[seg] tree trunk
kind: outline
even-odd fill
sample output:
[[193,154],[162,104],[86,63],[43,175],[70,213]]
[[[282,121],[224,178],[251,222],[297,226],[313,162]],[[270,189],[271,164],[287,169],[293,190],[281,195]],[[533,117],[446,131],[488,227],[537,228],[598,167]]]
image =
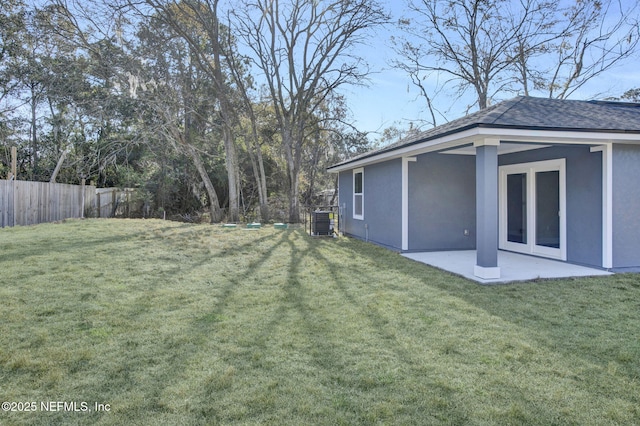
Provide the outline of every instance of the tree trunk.
[[200,156],[194,147],[188,145],[187,151],[198,171],[205,186],[209,198],[210,220],[211,223],[216,223],[221,221],[222,217],[222,212],[217,194]]
[[289,223],[300,223],[299,206],[299,161],[296,161],[299,156],[294,153],[293,143],[291,135],[286,135],[287,141],[285,141],[285,151],[287,163],[287,169],[289,180]]
[[228,218],[230,222],[239,222],[239,204],[238,167],[237,156],[234,142],[230,130],[225,123],[223,133],[226,158],[226,163],[229,191],[229,205]]
[[68,151],[66,150],[62,152],[62,153],[52,174],[50,179],[50,183],[55,183],[56,178],[68,153]]
[[33,175],[33,179],[37,180],[38,158],[38,151],[37,128],[37,95],[35,91],[36,90],[33,85],[31,88],[31,141],[32,159]]
[[227,87],[225,81],[227,77],[222,74],[221,59],[222,47],[220,43],[220,33],[218,15],[218,0],[214,0],[210,5],[210,10],[212,14],[212,20],[210,30],[211,46],[213,53],[213,59],[214,65],[212,69],[212,74],[214,83],[217,90],[220,103],[220,114],[223,121],[223,134],[226,158],[226,163],[229,191],[229,221],[234,222],[239,222],[239,190],[238,177],[239,177],[237,156],[233,133],[234,117],[234,109],[228,98]]
[[478,98],[478,106],[479,110],[483,110],[487,108],[488,104],[487,91],[485,87],[482,87],[480,83],[479,83],[477,84],[476,85],[476,90]]
[[306,192],[304,200],[306,207],[310,207],[310,205],[314,200],[315,185],[318,168],[320,157],[320,151],[321,149],[319,139],[319,135],[314,142],[313,154],[311,160],[311,165],[310,170],[307,177],[308,185],[308,189]]
[[246,94],[246,90],[243,90],[245,104],[247,107],[251,123],[252,131],[252,141],[247,148],[251,161],[258,189],[261,220],[266,223],[270,218],[268,202],[268,195],[266,181],[266,175],[264,167],[264,163],[262,154],[262,150],[259,142],[257,121],[253,109],[253,105]]
[[259,185],[260,189],[259,196],[261,196],[260,201],[259,199],[260,205],[261,220],[264,222],[270,220],[269,204],[268,199],[268,194],[266,182],[266,176],[264,168],[264,164],[261,147],[258,145],[256,145],[256,154],[258,162],[259,174]]
[[330,207],[334,205],[339,192],[339,174],[336,174],[334,184],[334,192],[331,199],[330,203]]
[[290,173],[290,180],[292,181],[289,193],[289,223],[300,223],[299,204],[299,187],[298,180],[291,177],[296,172],[292,171]]
[[[253,141],[246,139],[246,147],[252,168],[258,191],[261,221],[266,223],[269,219],[269,214],[267,193],[263,159],[260,146],[258,140],[256,128],[254,123],[252,123],[253,132]],[[249,116],[253,116],[251,112]]]

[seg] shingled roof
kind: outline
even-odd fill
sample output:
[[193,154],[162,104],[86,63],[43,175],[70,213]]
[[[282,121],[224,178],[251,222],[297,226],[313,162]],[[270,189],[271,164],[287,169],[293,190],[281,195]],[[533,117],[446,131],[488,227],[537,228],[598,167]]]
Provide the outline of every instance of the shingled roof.
[[590,101],[564,100],[521,96],[500,103],[493,106],[420,133],[377,150],[371,151],[335,165],[332,168],[420,143],[425,142],[477,127],[503,129],[550,130],[559,131],[625,133],[640,133],[640,104],[608,101]]

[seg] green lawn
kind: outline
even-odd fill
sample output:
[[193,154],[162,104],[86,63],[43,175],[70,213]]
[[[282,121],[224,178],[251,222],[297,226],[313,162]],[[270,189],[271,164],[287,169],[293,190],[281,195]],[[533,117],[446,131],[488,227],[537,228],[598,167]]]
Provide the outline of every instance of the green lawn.
[[[559,280],[485,287],[411,261],[384,249],[351,239],[313,239],[300,230],[247,230],[149,220],[77,220],[64,223],[0,229],[0,401],[37,402],[37,412],[0,412],[0,424],[160,424],[183,425],[208,424],[541,424],[611,425],[640,423],[640,275],[618,275],[604,278]],[[52,402],[76,402],[78,411],[43,411]],[[96,412],[94,403],[108,404],[109,411]]]

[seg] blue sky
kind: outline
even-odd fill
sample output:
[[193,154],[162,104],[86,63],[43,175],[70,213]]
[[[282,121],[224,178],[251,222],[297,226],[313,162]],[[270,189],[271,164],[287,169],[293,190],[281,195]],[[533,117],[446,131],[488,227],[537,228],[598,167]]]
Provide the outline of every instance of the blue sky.
[[[395,55],[391,46],[390,38],[395,28],[393,24],[370,39],[369,45],[359,51],[375,72],[371,74],[369,87],[343,87],[342,91],[347,99],[347,103],[353,115],[354,124],[360,131],[373,132],[381,131],[393,125],[401,128],[408,127],[411,120],[417,124],[417,120],[426,117],[423,100],[418,96],[418,92],[404,72],[390,68],[389,63]],[[640,87],[640,56],[637,55],[635,59],[609,71],[606,75],[592,81],[590,85],[574,95],[572,99],[590,99],[599,93],[605,93],[610,96],[618,96],[630,88]],[[456,105],[442,97],[438,107],[447,111],[447,118],[451,120],[463,115],[466,105]],[[393,22],[405,13],[404,1],[387,0],[387,7],[392,14]],[[469,102],[473,102],[472,96]]]

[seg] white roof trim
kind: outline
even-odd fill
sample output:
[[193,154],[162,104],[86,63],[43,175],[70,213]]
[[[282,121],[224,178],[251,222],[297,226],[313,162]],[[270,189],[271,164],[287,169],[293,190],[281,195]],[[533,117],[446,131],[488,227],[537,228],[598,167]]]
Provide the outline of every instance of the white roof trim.
[[328,172],[335,173],[406,156],[414,156],[430,152],[452,148],[476,142],[480,139],[491,138],[497,138],[506,142],[524,142],[548,144],[599,144],[616,142],[617,143],[631,143],[640,144],[640,134],[634,133],[600,132],[590,132],[555,130],[540,130],[500,128],[475,127],[463,131],[457,132],[430,140],[391,150],[345,164],[329,168]]
[[[549,147],[552,145],[544,144],[537,144],[515,143],[503,142],[498,147],[498,155],[508,154],[540,149]],[[476,147],[469,145],[440,152],[441,154],[475,156],[476,152]]]
[[522,129],[500,128],[481,128],[477,129],[481,135],[497,137],[503,140],[518,142],[536,142],[563,143],[590,144],[606,142],[629,143],[640,143],[640,134],[636,133],[602,132],[592,132],[557,130],[534,130]]

